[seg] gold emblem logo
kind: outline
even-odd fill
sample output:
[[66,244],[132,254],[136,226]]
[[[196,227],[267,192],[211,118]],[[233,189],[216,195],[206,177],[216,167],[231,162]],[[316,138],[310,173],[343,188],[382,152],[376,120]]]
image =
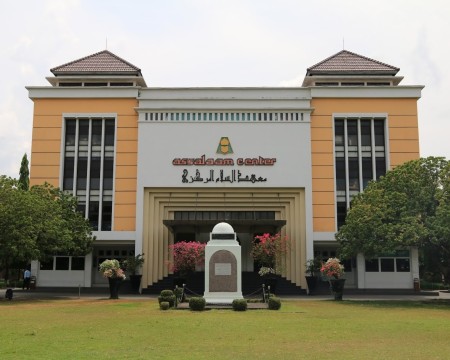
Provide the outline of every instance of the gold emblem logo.
[[231,144],[228,138],[229,137],[221,137],[216,153],[221,154],[232,154],[233,152]]

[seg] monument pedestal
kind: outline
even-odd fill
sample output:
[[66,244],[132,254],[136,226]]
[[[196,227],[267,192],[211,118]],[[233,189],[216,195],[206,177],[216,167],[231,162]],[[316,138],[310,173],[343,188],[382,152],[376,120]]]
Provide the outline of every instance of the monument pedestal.
[[205,248],[205,290],[204,297],[207,303],[212,304],[231,304],[234,299],[242,299],[242,283],[241,248],[239,244],[236,240],[236,235],[232,227],[226,223],[219,223],[214,228],[210,236],[210,240]]

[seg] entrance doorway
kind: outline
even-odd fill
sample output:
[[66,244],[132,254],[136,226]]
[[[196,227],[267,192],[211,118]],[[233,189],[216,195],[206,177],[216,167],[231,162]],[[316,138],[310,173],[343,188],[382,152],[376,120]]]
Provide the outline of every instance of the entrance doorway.
[[[237,188],[229,189],[201,188],[146,188],[144,192],[143,207],[142,232],[138,229],[137,237],[142,239],[142,252],[150,255],[143,268],[143,286],[151,286],[171,274],[170,269],[167,265],[171,257],[169,246],[178,240],[183,240],[180,234],[195,234],[195,240],[206,243],[214,226],[219,222],[224,221],[230,224],[236,232],[242,247],[243,253],[248,254],[244,260],[243,271],[253,271],[254,267],[250,252],[254,233],[274,233],[281,232],[291,240],[291,250],[286,256],[286,265],[285,278],[301,286],[304,279],[304,258],[306,253],[307,235],[312,239],[312,222],[307,220],[305,205],[305,192],[304,188],[275,189],[267,188],[255,189]],[[141,247],[138,239],[137,246]]]

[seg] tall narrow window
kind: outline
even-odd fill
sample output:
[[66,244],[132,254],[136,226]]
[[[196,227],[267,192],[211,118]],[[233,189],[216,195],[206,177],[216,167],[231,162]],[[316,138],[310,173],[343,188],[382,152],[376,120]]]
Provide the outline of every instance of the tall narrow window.
[[365,188],[371,180],[374,180],[385,174],[386,170],[385,137],[385,118],[355,118],[339,117],[334,120],[335,150],[336,212],[338,228],[344,224],[345,220],[346,212],[350,205],[352,198]]
[[65,126],[65,146],[63,180],[62,179],[63,189],[78,197],[78,210],[86,216],[95,230],[110,231],[112,226],[112,205],[115,144],[115,118],[98,118],[74,118],[66,119]]

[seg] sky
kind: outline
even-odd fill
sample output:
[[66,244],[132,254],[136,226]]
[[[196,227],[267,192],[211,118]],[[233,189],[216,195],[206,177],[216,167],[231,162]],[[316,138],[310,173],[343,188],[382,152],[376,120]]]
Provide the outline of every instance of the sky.
[[0,67],[3,72],[0,83],[0,174],[18,178],[21,159],[26,152],[30,159],[31,149],[33,102],[28,97],[26,86],[49,86],[46,77],[52,76],[49,69],[107,49],[140,68],[149,87],[222,86],[301,86],[307,68],[344,49],[400,68],[399,76],[405,76],[401,85],[425,85],[418,103],[420,147],[421,156],[443,156],[450,160],[450,41],[450,2],[442,0],[379,0],[375,1],[357,0],[144,0],[3,0],[0,15]]

